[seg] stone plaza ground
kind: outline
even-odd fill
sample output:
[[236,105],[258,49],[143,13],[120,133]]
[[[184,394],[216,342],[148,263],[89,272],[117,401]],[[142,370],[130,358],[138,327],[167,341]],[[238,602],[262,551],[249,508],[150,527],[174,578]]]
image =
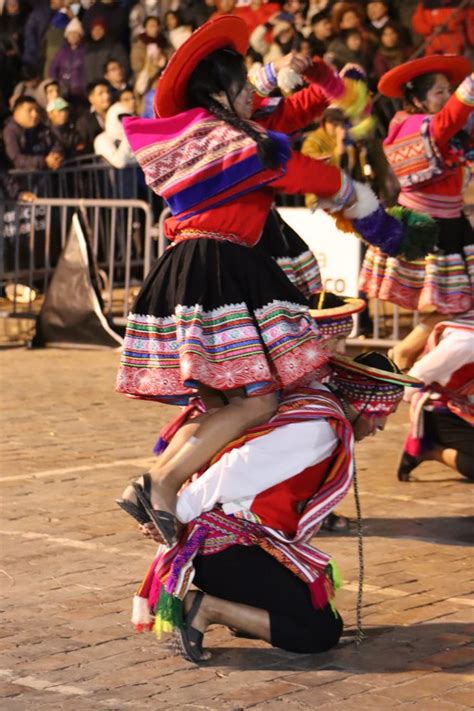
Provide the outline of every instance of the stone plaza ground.
[[[394,475],[407,425],[407,408],[403,406],[382,435],[358,445],[358,467],[365,536],[365,579],[363,616],[366,638],[359,648],[353,644],[358,571],[356,530],[345,535],[320,537],[317,545],[336,556],[346,581],[338,603],[347,628],[340,647],[324,655],[295,655],[259,643],[231,637],[225,628],[213,627],[204,640],[214,655],[210,663],[199,668],[174,655],[151,634],[136,635],[129,622],[131,598],[154,553],[154,545],[139,538],[132,521],[113,504],[126,482],[146,469],[157,432],[174,410],[157,404],[130,400],[114,393],[117,352],[9,348],[0,352],[2,400],[2,537],[0,575],[3,603],[1,623],[0,704],[3,711],[109,709],[260,709],[267,711],[296,711],[300,709],[382,709],[405,706],[425,711],[474,708],[473,638],[474,624],[472,533],[472,485],[437,463],[424,463],[416,472],[417,482],[399,483]],[[354,517],[352,493],[339,510]]]

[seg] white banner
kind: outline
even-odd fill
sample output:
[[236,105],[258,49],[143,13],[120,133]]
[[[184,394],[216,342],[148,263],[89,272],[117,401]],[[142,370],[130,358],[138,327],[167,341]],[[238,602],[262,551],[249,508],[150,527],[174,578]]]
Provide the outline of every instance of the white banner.
[[325,290],[338,294],[348,296],[358,296],[358,280],[360,268],[360,254],[361,242],[354,234],[344,233],[337,229],[333,219],[322,210],[318,210],[313,213],[309,208],[286,208],[282,207],[278,209],[282,217],[299,235],[308,245],[318,261]]

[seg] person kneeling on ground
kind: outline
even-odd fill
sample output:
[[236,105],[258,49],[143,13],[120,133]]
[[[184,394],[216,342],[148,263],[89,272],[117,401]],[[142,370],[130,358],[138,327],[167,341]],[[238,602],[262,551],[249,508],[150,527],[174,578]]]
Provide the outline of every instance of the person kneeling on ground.
[[469,479],[474,480],[474,312],[472,310],[453,319],[441,322],[435,328],[429,339],[426,352],[410,370],[410,374],[425,383],[424,389],[417,394],[407,393],[404,398],[411,401],[410,419],[411,430],[405,442],[403,454],[398,469],[398,480],[409,481],[411,471],[424,461],[439,461]]
[[[177,514],[183,525],[178,543],[171,550],[162,545],[134,601],[133,620],[139,630],[153,626],[156,634],[173,631],[178,648],[184,657],[197,664],[210,658],[202,646],[203,636],[210,624],[223,624],[246,636],[252,636],[289,651],[304,653],[323,652],[337,644],[342,632],[342,620],[333,603],[333,595],[341,583],[337,567],[331,556],[313,547],[308,541],[318,532],[323,520],[349,491],[354,473],[353,443],[384,428],[388,415],[395,411],[403,395],[403,386],[418,384],[414,379],[400,374],[390,359],[378,354],[366,354],[353,361],[340,355],[331,359],[332,373],[327,385],[317,383],[288,392],[282,399],[276,414],[266,425],[253,428],[221,450],[207,469],[184,489],[178,497]],[[141,527],[146,536],[161,540],[150,521]],[[189,590],[192,581],[199,588],[198,592]]]

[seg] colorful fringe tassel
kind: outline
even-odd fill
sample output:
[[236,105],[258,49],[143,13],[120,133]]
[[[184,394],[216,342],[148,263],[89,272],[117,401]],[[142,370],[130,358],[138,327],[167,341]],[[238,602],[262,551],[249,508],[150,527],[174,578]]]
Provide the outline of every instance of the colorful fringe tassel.
[[439,232],[439,227],[435,220],[428,215],[411,210],[401,206],[395,206],[387,209],[387,213],[394,218],[399,221],[403,229],[403,233],[401,247],[401,253],[407,261],[412,261],[423,258],[427,254],[432,252],[437,243]]
[[164,586],[162,586],[155,612],[155,621],[153,627],[153,631],[159,640],[163,634],[171,633],[175,627],[182,627],[183,623],[182,607],[182,601],[178,598],[166,592]]
[[363,218],[347,219],[342,212],[332,214],[338,228],[344,232],[355,232],[367,243],[378,248],[385,254],[391,257],[402,257],[410,261],[424,258],[428,254],[433,252],[437,243],[439,231],[438,225],[431,217],[403,207],[397,206],[385,209],[381,206]]
[[318,609],[322,609],[329,603],[334,611],[335,610],[334,601],[335,594],[342,586],[343,582],[341,572],[333,558],[331,559],[326,568],[323,575],[321,575],[309,585],[312,603],[314,608]]

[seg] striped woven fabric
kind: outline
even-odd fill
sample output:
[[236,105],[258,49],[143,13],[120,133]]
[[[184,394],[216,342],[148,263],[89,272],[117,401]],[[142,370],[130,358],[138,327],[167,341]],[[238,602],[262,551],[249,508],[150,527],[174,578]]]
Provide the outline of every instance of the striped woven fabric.
[[[430,117],[418,114],[412,116],[400,111],[390,126],[389,133],[384,142],[384,152],[391,167],[398,179],[403,190],[430,181],[443,174],[443,159],[430,135],[429,130]],[[403,127],[401,135],[398,135],[400,123]]]
[[[282,532],[225,514],[219,508],[204,514],[188,525],[186,539],[170,549],[160,545],[156,557],[136,595],[134,621],[137,627],[149,625],[159,600],[165,595],[182,600],[189,589],[193,578],[193,559],[197,554],[208,555],[220,552],[232,545],[258,545],[309,585],[314,607],[324,607],[332,598],[335,591],[335,564],[330,555],[311,545],[309,541],[319,529],[322,522],[346,494],[351,484],[354,470],[352,429],[337,400],[331,393],[307,388],[302,388],[285,396],[275,416],[267,425],[254,428],[238,439],[230,443],[213,458],[213,463],[230,450],[277,427],[296,422],[324,418],[333,427],[339,442],[331,468],[322,486],[307,503],[294,537],[290,539]],[[170,631],[158,618],[154,626],[157,632]],[[146,599],[147,605],[139,604]]]
[[117,383],[117,390],[133,396],[185,404],[199,382],[212,383],[215,389],[222,390],[245,387],[249,394],[261,394],[294,384],[310,375],[328,360],[315,339],[316,327],[306,307],[288,302],[272,301],[251,314],[245,303],[227,305],[214,310],[205,311],[199,306],[177,306],[174,316],[160,318],[149,315],[129,314]]
[[439,313],[461,313],[470,309],[474,298],[474,245],[467,245],[462,256],[458,254],[430,254],[423,260],[411,261],[388,257],[375,248],[369,248],[364,259],[360,276],[359,288],[366,293],[369,298],[376,298],[389,301],[409,310],[423,310],[435,308]]
[[455,218],[460,215],[463,207],[463,198],[461,194],[453,195],[442,195],[418,191],[412,191],[400,192],[398,200],[399,204],[407,208],[417,211],[425,213],[433,217],[446,218]]
[[[125,132],[139,164],[143,170],[148,186],[166,200],[173,214],[183,219],[230,201],[239,195],[257,189],[285,174],[285,165],[290,156],[289,139],[281,133],[269,132],[279,150],[279,166],[274,169],[264,169],[258,155],[256,143],[250,137],[202,109],[192,109],[172,118],[158,119],[129,118],[124,120]],[[256,123],[255,130],[263,131]]]
[[308,250],[298,256],[294,261],[294,270],[296,277],[296,285],[303,294],[309,298],[322,290],[322,280],[318,263],[312,252]]

